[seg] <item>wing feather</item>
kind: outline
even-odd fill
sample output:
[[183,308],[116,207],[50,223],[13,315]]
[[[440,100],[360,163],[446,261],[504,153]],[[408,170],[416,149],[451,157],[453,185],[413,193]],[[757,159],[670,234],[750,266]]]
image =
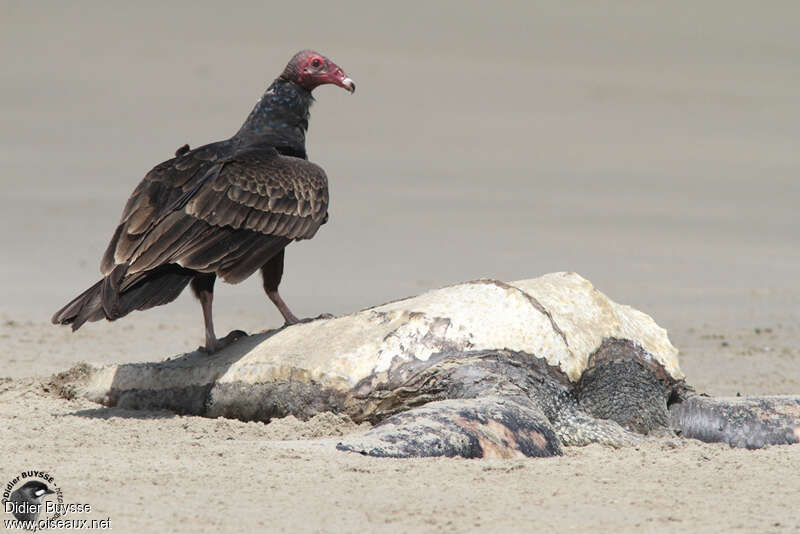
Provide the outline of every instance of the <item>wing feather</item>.
[[327,219],[328,197],[327,178],[321,168],[303,159],[279,155],[273,148],[252,148],[237,150],[222,142],[190,151],[179,151],[180,155],[157,166],[147,174],[129,199],[101,264],[101,271],[108,274],[118,265],[127,264],[127,274],[132,275],[171,263],[202,272],[214,272],[227,281],[240,281],[251,274],[292,241],[311,238]]

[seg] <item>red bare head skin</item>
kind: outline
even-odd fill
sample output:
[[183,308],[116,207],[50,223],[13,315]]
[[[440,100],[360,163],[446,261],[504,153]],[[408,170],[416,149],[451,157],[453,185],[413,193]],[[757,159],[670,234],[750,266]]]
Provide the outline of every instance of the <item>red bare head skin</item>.
[[338,65],[319,53],[309,50],[303,50],[295,55],[290,61],[281,75],[282,78],[293,82],[309,91],[321,85],[328,84],[334,84],[347,90],[352,94],[355,90],[355,84]]

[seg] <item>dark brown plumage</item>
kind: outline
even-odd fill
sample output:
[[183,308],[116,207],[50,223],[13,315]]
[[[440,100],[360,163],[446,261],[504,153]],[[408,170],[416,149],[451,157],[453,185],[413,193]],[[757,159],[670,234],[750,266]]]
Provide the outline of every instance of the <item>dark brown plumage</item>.
[[266,292],[289,324],[298,322],[277,292],[283,271],[284,248],[292,241],[311,238],[327,220],[328,197],[327,178],[321,167],[307,161],[304,144],[313,87],[329,82],[353,91],[354,85],[334,63],[314,52],[304,51],[294,57],[282,75],[267,90],[236,136],[192,150],[187,144],[178,149],[175,157],[154,167],[132,193],[100,265],[103,278],[52,316],[55,324],[71,324],[74,331],[88,321],[117,319],[134,310],[143,310],[173,301],[190,282],[203,307],[206,331],[206,350],[213,352],[231,340],[215,338],[211,310],[214,282],[217,276],[230,283],[240,282],[261,268]]

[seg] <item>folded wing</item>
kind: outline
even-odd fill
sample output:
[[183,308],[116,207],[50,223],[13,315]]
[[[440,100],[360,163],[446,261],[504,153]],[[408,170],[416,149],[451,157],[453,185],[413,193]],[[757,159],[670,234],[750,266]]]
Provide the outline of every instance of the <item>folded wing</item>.
[[292,241],[311,238],[327,219],[328,198],[327,177],[321,168],[303,159],[280,155],[273,148],[252,148],[234,150],[220,142],[190,151],[159,165],[149,172],[130,197],[101,265],[101,271],[105,276],[120,265],[126,265],[126,280],[122,281],[121,291],[136,281],[136,274],[168,264],[176,264],[196,271],[216,274],[228,282],[235,283],[248,277]]

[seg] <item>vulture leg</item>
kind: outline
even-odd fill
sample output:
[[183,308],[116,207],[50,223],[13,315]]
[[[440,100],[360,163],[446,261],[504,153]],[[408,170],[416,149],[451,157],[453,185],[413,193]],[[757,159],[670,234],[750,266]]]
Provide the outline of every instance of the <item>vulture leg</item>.
[[282,278],[284,263],[284,248],[279,253],[274,256],[261,268],[263,280],[263,286],[267,295],[284,317],[286,325],[291,325],[300,322],[298,318],[291,312],[286,304],[281,297],[278,291],[278,287]]
[[200,348],[200,350],[210,354],[222,349],[239,338],[245,336],[245,332],[238,330],[234,330],[222,339],[217,339],[215,335],[212,316],[213,288],[216,279],[216,275],[203,273],[198,275],[193,278],[190,285],[194,293],[200,301],[204,317],[205,331],[205,346]]

